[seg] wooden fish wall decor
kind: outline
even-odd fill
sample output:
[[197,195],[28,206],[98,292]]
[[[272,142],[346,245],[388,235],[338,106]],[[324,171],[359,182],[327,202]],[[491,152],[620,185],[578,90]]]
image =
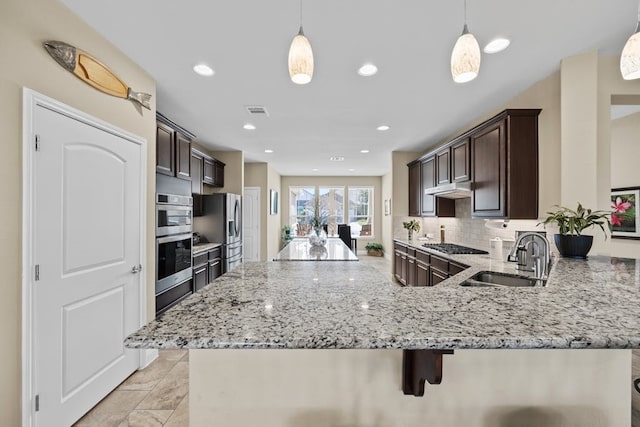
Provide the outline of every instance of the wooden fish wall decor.
[[150,110],[150,94],[134,91],[123,82],[106,66],[90,55],[66,43],[59,41],[50,40],[43,43],[46,50],[63,68],[72,73],[77,77],[93,87],[107,94],[129,100]]

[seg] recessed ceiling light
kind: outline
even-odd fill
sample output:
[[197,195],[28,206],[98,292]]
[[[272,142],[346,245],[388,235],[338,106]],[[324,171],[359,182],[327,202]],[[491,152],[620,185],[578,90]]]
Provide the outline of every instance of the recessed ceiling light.
[[265,149],[264,152],[269,154],[275,152],[271,149]]
[[193,67],[193,71],[202,76],[213,76],[214,74],[214,70],[210,67],[208,65],[204,64],[200,63],[202,64],[198,64]]
[[361,76],[367,77],[375,75],[377,73],[378,69],[374,64],[368,63],[363,65],[358,69],[358,74]]
[[256,128],[256,126],[250,123],[247,123],[243,125],[243,128],[246,130],[255,130]]
[[354,172],[356,170],[352,168],[347,170],[350,172]]
[[386,125],[380,125],[382,126],[378,126],[377,129],[379,131],[386,131],[390,129],[390,126]]
[[312,171],[315,172],[319,171],[319,169],[315,168],[313,168]]
[[497,53],[506,49],[510,44],[510,40],[503,38],[496,38],[488,43],[483,49],[485,53],[490,54]]
[[360,153],[365,154],[369,153],[370,151],[366,149],[362,149],[364,150],[360,150]]
[[330,161],[341,162],[339,161],[344,161],[344,157],[342,156],[331,156],[330,159]]

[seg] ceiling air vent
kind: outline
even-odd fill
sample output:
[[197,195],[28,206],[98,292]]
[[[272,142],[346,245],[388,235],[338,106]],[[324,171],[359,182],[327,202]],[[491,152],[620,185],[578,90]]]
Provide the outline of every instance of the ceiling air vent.
[[344,156],[332,156],[331,158],[330,156],[330,161],[340,162],[345,160]]
[[265,107],[261,106],[245,106],[245,107],[247,111],[250,115],[262,115],[268,117],[268,113]]

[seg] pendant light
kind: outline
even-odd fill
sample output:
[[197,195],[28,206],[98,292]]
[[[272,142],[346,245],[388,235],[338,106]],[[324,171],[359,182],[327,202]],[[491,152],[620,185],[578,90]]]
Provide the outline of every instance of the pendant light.
[[629,37],[622,51],[620,61],[620,68],[623,79],[627,80],[631,80],[640,78],[640,5],[639,3],[638,20],[634,34]]
[[479,72],[481,57],[479,44],[473,35],[468,31],[467,22],[467,2],[465,0],[464,5],[464,25],[462,33],[458,39],[453,49],[451,57],[451,71],[454,82],[459,83],[463,83],[468,82],[476,78]]
[[310,82],[313,76],[314,63],[312,47],[309,41],[303,33],[302,20],[302,0],[300,0],[300,25],[298,34],[292,40],[289,52],[288,61],[289,74],[292,81],[297,84],[306,84]]

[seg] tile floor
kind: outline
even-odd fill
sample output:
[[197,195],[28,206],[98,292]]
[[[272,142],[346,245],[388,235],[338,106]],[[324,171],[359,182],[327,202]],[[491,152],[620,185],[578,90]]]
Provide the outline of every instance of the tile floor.
[[90,426],[111,427],[153,427],[157,426],[178,427],[184,427],[189,425],[188,416],[188,383],[189,371],[187,350],[162,350],[157,359],[146,368],[133,374],[122,383],[73,426],[80,427]]

